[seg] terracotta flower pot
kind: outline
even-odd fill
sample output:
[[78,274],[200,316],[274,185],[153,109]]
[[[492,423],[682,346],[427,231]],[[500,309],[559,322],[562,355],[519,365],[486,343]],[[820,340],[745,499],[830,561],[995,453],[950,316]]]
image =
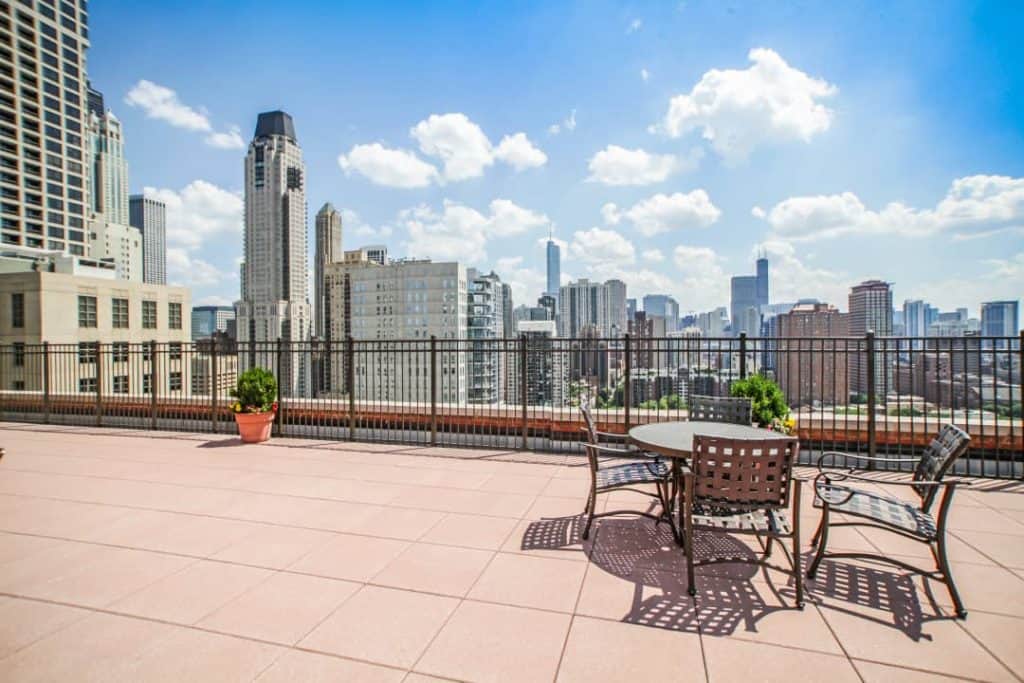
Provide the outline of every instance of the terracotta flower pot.
[[275,416],[275,412],[266,412],[262,413],[234,413],[238,427],[241,440],[246,443],[259,443],[270,439],[271,430]]

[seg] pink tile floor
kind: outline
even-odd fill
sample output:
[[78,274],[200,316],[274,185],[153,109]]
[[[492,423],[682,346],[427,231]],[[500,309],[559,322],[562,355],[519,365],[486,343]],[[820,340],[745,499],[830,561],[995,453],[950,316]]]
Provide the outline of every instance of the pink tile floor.
[[[958,495],[951,518],[953,567],[970,614],[965,622],[953,619],[946,589],[882,564],[838,559],[824,563],[803,611],[793,609],[793,581],[782,572],[732,565],[697,570],[698,596],[687,596],[685,562],[666,530],[636,516],[599,520],[589,542],[580,543],[578,521],[590,475],[579,458],[541,454],[282,439],[248,447],[227,436],[4,424],[0,430],[0,595],[0,680],[521,681],[582,681],[925,680],[941,676],[975,680],[1022,680],[1024,669],[1024,484],[983,480]],[[874,550],[927,563],[926,548],[882,535],[845,529],[834,534],[832,547]],[[646,498],[618,492],[600,499],[600,508],[644,508]],[[715,544],[749,554],[749,537],[721,537]],[[808,537],[819,518],[805,495],[802,521]]]

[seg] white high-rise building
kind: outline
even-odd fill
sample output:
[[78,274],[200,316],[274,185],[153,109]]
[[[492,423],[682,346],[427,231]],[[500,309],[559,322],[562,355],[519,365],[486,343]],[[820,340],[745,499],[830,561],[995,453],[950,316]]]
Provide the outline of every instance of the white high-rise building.
[[[238,339],[240,343],[263,342],[304,343],[310,339],[312,319],[308,288],[307,211],[305,192],[305,168],[302,151],[298,144],[291,116],[281,111],[261,113],[245,161],[245,267],[243,297],[238,303]],[[306,396],[310,389],[310,359],[294,346],[283,354],[278,380],[283,395]],[[256,362],[256,355],[243,347],[240,372]]]
[[475,269],[469,269],[467,273],[468,285],[467,302],[468,306],[467,331],[469,341],[468,398],[469,403],[496,404],[502,399],[505,374],[505,358],[507,354],[502,352],[502,340],[505,336],[504,323],[504,288],[497,273],[481,274]]
[[343,259],[342,244],[342,215],[329,203],[325,203],[316,216],[315,222],[316,232],[315,249],[314,294],[315,335],[319,338],[324,338],[328,332],[326,293],[324,282],[327,264],[338,262]]
[[0,170],[0,223],[2,244],[66,252],[85,257],[87,246],[86,223],[88,216],[86,73],[86,52],[89,46],[86,7],[64,3],[59,13],[50,2],[4,2],[0,4],[0,35],[5,46],[0,83]]
[[[329,309],[331,345],[340,345],[349,336],[361,343],[356,354],[353,375],[357,400],[430,402],[430,353],[409,353],[409,340],[429,340],[433,335],[440,340],[459,340],[467,337],[467,275],[465,267],[456,262],[435,263],[428,260],[392,261],[382,265],[370,259],[366,249],[345,252],[343,262],[327,264],[325,283]],[[447,403],[466,404],[468,387],[466,355],[450,341],[437,352],[437,401]],[[342,354],[334,354],[330,369],[330,385],[335,393],[343,393],[348,382]]]
[[88,228],[89,254],[92,258],[114,262],[117,279],[143,282],[143,246],[141,232],[129,224],[128,169],[124,151],[124,138],[121,123],[112,112],[102,110],[102,94],[90,88],[90,94],[100,110],[89,112],[88,146],[89,210]]
[[[566,285],[559,290],[558,301],[558,336],[570,339],[582,337],[584,328],[595,327],[600,337],[613,337],[618,329],[612,321],[612,309],[620,322],[620,309],[624,314],[626,310],[625,285],[615,279],[604,283],[593,283],[586,279],[582,279]],[[616,303],[611,304],[613,295]],[[626,333],[625,327],[621,332]]]
[[617,337],[624,335],[628,328],[626,284],[620,280],[615,279],[605,282],[608,293],[609,319],[609,328],[610,336]]

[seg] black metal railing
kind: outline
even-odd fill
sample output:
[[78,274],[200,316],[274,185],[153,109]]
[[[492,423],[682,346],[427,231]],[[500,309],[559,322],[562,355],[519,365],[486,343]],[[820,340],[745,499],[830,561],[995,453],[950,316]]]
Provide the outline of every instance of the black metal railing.
[[728,395],[736,381],[761,373],[780,385],[797,425],[805,460],[827,450],[874,454],[918,455],[941,425],[951,421],[972,434],[972,449],[959,468],[965,473],[1004,478],[1024,478],[1024,429],[1021,416],[1023,337],[876,337],[714,338],[691,336],[560,339],[532,334],[512,339],[422,339],[236,343],[232,342],[156,343],[0,344],[0,420],[231,433],[233,429],[231,390],[239,372],[254,365],[270,369],[279,379],[280,402],[274,431],[280,435],[434,445],[578,452],[580,448],[579,400],[587,396],[603,430],[623,432],[640,423],[685,419],[689,395]]

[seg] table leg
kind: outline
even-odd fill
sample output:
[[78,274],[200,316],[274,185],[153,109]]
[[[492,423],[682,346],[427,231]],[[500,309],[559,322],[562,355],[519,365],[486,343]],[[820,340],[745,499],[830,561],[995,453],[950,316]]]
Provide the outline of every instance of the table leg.
[[683,531],[684,517],[683,509],[684,501],[684,497],[681,460],[678,458],[673,458],[672,472],[673,478],[673,483],[676,493],[676,522],[675,527],[677,544],[681,547],[684,545],[684,529]]

